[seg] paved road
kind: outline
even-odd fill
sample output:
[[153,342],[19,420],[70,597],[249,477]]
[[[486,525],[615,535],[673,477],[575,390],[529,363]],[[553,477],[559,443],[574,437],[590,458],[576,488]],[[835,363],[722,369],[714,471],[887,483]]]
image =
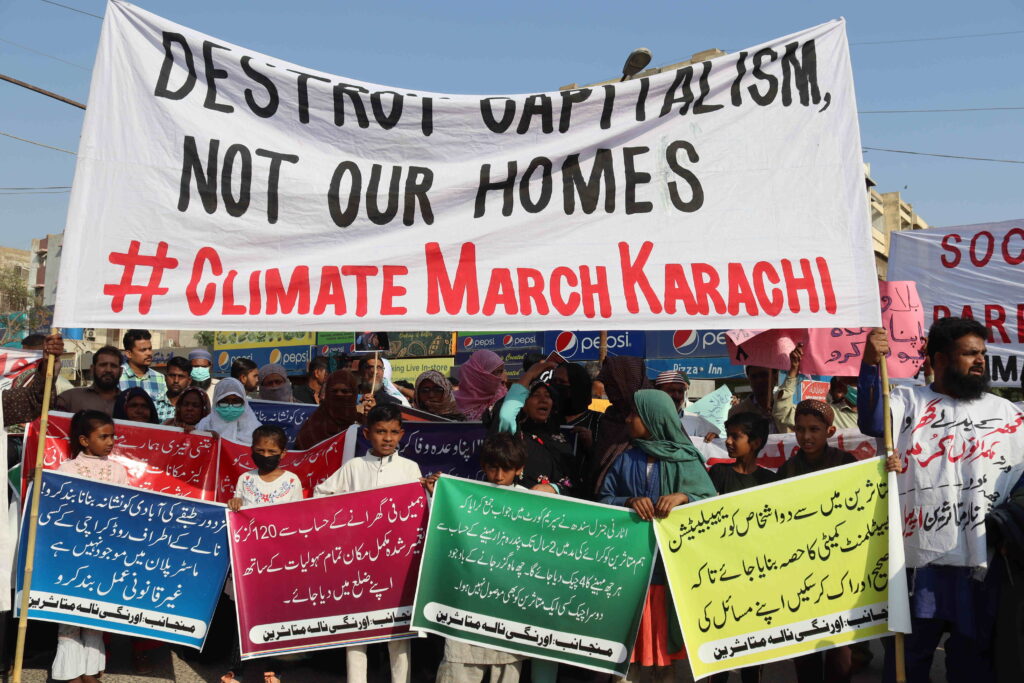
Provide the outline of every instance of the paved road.
[[[216,683],[224,672],[230,654],[225,653],[220,662],[205,664],[183,658],[179,652],[164,648],[153,651],[153,672],[147,675],[132,674],[129,643],[125,639],[115,638],[110,646],[108,671],[102,678],[103,683]],[[341,683],[344,679],[344,657],[341,649],[319,653],[302,661],[287,662],[283,683]],[[875,656],[869,667],[854,677],[854,683],[874,683],[881,680],[881,648],[878,641],[873,641],[870,646]],[[796,683],[790,662],[780,662],[766,667],[763,683]],[[43,662],[36,667],[27,669],[23,678],[24,683],[49,683],[51,680]],[[932,673],[933,681],[944,681],[944,654],[940,648]],[[371,674],[371,681],[386,681],[388,677],[383,663],[384,651],[379,653],[377,677]],[[677,683],[692,683],[688,668],[683,667],[677,671],[676,679]],[[422,680],[431,680],[432,672],[416,671],[414,657],[413,668]],[[730,683],[738,683],[739,677],[733,674]],[[244,683],[262,683],[261,681],[245,679]]]

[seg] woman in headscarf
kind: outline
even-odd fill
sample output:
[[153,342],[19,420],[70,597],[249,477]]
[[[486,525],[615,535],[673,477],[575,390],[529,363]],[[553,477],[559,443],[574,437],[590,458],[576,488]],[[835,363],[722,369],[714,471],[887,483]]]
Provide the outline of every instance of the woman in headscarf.
[[497,418],[489,426],[494,431],[512,433],[523,439],[527,454],[527,460],[522,477],[522,485],[528,488],[562,494],[575,493],[572,462],[572,450],[561,429],[562,419],[561,406],[565,403],[561,388],[539,380],[540,376],[552,368],[555,364],[545,361],[532,365],[509,390],[497,410]]
[[249,405],[243,385],[235,378],[225,378],[214,387],[213,411],[196,424],[196,430],[213,432],[220,437],[245,445],[251,444],[253,431],[261,424]]
[[415,383],[413,407],[450,420],[459,421],[465,421],[465,416],[458,411],[452,387],[448,379],[437,370],[428,370],[418,376]]
[[259,368],[259,399],[273,401],[290,403],[295,402],[291,384],[288,378],[287,370],[282,365],[276,364],[267,364]]
[[116,397],[112,415],[113,419],[132,421],[153,424],[160,424],[157,409],[152,399],[146,391],[140,387],[133,387],[123,391]]
[[[697,450],[683,431],[672,397],[659,390],[648,389],[634,392],[635,409],[626,419],[631,440],[629,448],[618,457],[602,482],[600,503],[630,507],[644,520],[666,517],[674,507],[714,496],[716,492]],[[682,638],[669,593],[664,587],[667,582],[663,564],[659,558],[656,562],[631,661],[630,681],[641,676],[633,667],[653,667],[653,680],[660,680],[675,659],[686,659]]]
[[191,432],[196,428],[196,424],[211,413],[210,402],[206,391],[199,386],[192,386],[185,389],[179,397],[175,406],[175,417],[165,421],[163,424],[180,428],[187,432]]
[[650,388],[651,384],[646,375],[646,367],[643,358],[624,356],[614,356],[606,359],[596,379],[604,384],[607,397],[611,404],[601,418],[599,434],[594,438],[594,446],[591,459],[585,466],[587,490],[594,496],[598,495],[605,474],[616,458],[629,447],[630,439],[626,419],[636,409],[632,398],[637,390]]
[[478,350],[472,354],[467,362],[458,369],[459,389],[455,396],[458,410],[465,415],[467,420],[476,421],[481,419],[484,413],[508,393],[505,384],[507,378],[503,359],[491,350]]
[[339,370],[329,375],[325,383],[324,395],[318,407],[301,427],[297,435],[295,443],[295,450],[305,450],[343,431],[358,420],[359,416],[357,404],[358,388],[358,381],[355,375],[347,370]]

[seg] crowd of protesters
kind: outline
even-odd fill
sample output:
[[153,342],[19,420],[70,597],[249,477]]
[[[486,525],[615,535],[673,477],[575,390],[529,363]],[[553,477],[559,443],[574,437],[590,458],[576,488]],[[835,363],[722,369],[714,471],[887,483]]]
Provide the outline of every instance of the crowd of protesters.
[[[681,423],[689,402],[687,376],[669,371],[650,381],[642,358],[608,357],[594,378],[580,365],[528,357],[518,381],[509,382],[502,357],[490,351],[477,351],[458,370],[458,382],[434,370],[423,372],[409,388],[394,383],[387,359],[367,354],[332,372],[328,359],[316,358],[309,364],[306,382],[293,386],[284,367],[238,359],[220,382],[211,376],[212,357],[204,348],[170,360],[163,373],[154,369],[151,339],[146,330],[128,330],[121,349],[107,345],[93,353],[91,385],[54,391],[54,408],[74,413],[71,438],[73,457],[60,468],[114,483],[126,481],[123,469],[108,459],[117,420],[166,425],[251,445],[256,469],[240,477],[230,507],[271,504],[302,498],[297,478],[279,467],[288,440],[280,426],[261,424],[249,403],[251,399],[312,404],[318,406],[297,432],[294,448],[304,450],[359,424],[371,447],[367,454],[350,461],[316,488],[317,497],[418,480],[430,489],[436,477],[399,453],[405,407],[449,421],[483,421],[489,434],[481,453],[481,468],[489,482],[628,507],[645,520],[665,516],[678,505],[855,462],[854,456],[827,443],[837,428],[857,427],[866,435],[881,436],[883,419],[878,364],[889,348],[884,329],[869,334],[859,377],[833,377],[827,400],[793,401],[803,350],[796,348],[784,383],[775,369],[747,367],[751,394],[731,408],[722,437],[732,462],[707,468]],[[934,653],[944,633],[949,680],[996,680],[997,668],[1005,681],[1022,671],[1019,647],[1024,551],[1021,546],[1024,492],[1018,481],[1024,456],[1024,413],[989,392],[984,356],[988,329],[972,320],[946,318],[933,324],[926,344],[927,369],[934,377],[893,391],[896,436],[935,417],[950,441],[970,444],[983,409],[1010,417],[1004,436],[1012,445],[989,524],[993,534],[955,540],[909,568],[913,632],[905,638],[909,681],[927,681]],[[522,670],[522,657],[453,642],[423,650],[424,661],[411,665],[409,641],[394,641],[389,648],[392,681],[410,681],[414,671],[436,672],[438,681],[479,681],[490,670],[493,681],[516,682]],[[646,674],[670,681],[675,663],[686,657],[660,559],[653,573],[627,680]],[[103,669],[103,642],[94,631],[60,626],[53,679],[94,683]],[[794,671],[799,682],[848,681],[866,651],[855,644],[795,658]],[[37,418],[43,404],[41,370],[34,367],[1,395],[4,422],[11,427]],[[776,472],[758,466],[757,457],[771,433],[794,432],[799,449]],[[368,680],[366,647],[347,650],[348,681]],[[905,455],[888,460],[889,470],[901,472],[900,489],[913,490],[916,462]],[[550,661],[531,660],[529,670],[532,681],[556,681],[562,673]],[[133,649],[137,671],[147,670],[147,653],[159,644],[136,638]],[[56,336],[30,341],[58,358],[63,344]],[[595,390],[603,392],[610,405],[602,412],[590,409]],[[258,676],[276,680],[273,662],[257,662]],[[740,671],[743,682],[761,680],[759,666]],[[893,681],[892,649],[887,642],[885,676]],[[566,437],[566,426],[577,436],[573,447]]]

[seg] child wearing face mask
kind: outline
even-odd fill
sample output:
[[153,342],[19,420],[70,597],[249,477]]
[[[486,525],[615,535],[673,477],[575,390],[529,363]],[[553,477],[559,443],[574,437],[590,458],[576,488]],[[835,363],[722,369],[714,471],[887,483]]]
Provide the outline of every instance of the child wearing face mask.
[[[302,485],[297,475],[280,467],[280,460],[286,451],[287,435],[283,429],[275,425],[264,425],[253,430],[251,456],[256,468],[242,474],[237,482],[234,497],[228,501],[228,508],[236,513],[244,507],[254,507],[303,500]],[[262,668],[264,681],[277,683],[279,679],[271,668],[272,660],[261,658],[246,663],[247,674]],[[228,672],[220,680],[225,683],[235,682],[234,672]],[[233,599],[233,590],[226,591]],[[227,586],[234,585],[229,578]]]
[[263,425],[254,430],[252,437],[252,459],[257,469],[245,472],[240,476],[235,489],[235,496],[227,502],[230,510],[237,511],[244,507],[249,507],[303,500],[303,496],[301,483],[297,475],[280,467],[280,461],[286,450],[287,436],[283,429],[275,425]]

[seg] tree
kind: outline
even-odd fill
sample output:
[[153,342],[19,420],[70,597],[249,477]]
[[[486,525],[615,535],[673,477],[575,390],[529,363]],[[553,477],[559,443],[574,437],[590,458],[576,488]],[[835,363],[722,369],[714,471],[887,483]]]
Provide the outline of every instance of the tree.
[[215,332],[211,331],[199,331],[194,334],[198,345],[213,348],[215,341]]
[[41,324],[43,311],[41,299],[29,291],[25,269],[16,265],[0,266],[0,310],[4,323],[3,333],[0,337],[0,346],[21,338]]

